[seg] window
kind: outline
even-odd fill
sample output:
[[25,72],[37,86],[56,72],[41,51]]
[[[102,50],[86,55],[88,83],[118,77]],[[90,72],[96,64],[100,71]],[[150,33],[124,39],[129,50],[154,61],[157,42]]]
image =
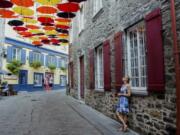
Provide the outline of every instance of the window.
[[54,66],[55,62],[54,64],[55,60],[55,57],[53,56],[48,56],[48,62],[49,64],[53,64]]
[[13,48],[12,51],[12,59],[15,60],[21,60],[21,49],[19,48]]
[[81,5],[81,8],[78,14],[79,18],[79,34],[84,28],[84,5]]
[[103,89],[104,87],[104,75],[103,60],[103,51],[102,46],[101,46],[97,48],[96,51],[96,55],[95,60],[96,58],[95,63],[96,61],[95,68],[95,74],[96,72],[95,76],[95,80],[96,84],[95,83],[96,89],[100,90],[98,89]]
[[43,85],[43,74],[41,73],[34,73],[34,86],[37,87],[42,87]]
[[141,23],[128,30],[127,36],[128,40],[127,53],[127,63],[129,63],[124,65],[128,66],[124,69],[128,69],[128,73],[131,77],[132,89],[134,89],[138,92],[146,91],[147,82],[146,67],[146,57],[145,40],[145,30],[144,23]]
[[62,58],[61,61],[61,67],[66,68],[66,62],[65,58]]
[[37,52],[33,52],[33,61],[39,61],[40,63],[41,59],[41,54]]
[[103,6],[102,4],[102,0],[96,0],[92,1],[94,2],[93,14],[96,15],[100,10]]
[[62,86],[66,86],[67,81],[67,77],[64,75],[60,75],[60,85]]

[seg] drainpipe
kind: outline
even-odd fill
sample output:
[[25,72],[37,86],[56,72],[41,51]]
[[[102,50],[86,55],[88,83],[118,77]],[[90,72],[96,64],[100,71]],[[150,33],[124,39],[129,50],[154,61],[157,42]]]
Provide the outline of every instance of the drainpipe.
[[180,60],[179,62],[180,51],[178,49],[177,31],[176,28],[176,20],[175,5],[175,0],[171,0],[171,23],[172,27],[173,41],[173,47],[174,53],[175,65],[176,81],[176,101],[177,109],[176,118],[177,124],[176,129],[177,127],[176,135],[180,135]]

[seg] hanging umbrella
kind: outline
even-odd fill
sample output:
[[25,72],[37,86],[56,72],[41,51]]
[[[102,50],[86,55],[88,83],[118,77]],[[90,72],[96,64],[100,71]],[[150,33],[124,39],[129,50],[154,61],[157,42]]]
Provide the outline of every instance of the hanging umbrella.
[[43,29],[46,30],[54,30],[57,29],[53,26],[44,26]]
[[13,30],[18,31],[27,31],[29,29],[25,27],[15,26],[17,27],[13,27]]
[[12,10],[20,15],[26,16],[30,16],[34,15],[34,11],[31,9],[26,7],[16,6],[17,7],[13,7]]
[[42,45],[41,41],[33,41],[32,44],[36,46],[42,46]]
[[57,33],[57,31],[53,30],[47,30],[49,31],[45,31],[46,35],[56,35]]
[[70,2],[74,2],[78,3],[83,2],[88,0],[67,0]]
[[21,20],[26,23],[35,24],[39,21],[36,20],[31,18],[22,18]]
[[37,2],[43,5],[55,5],[61,2],[61,0],[36,0]]
[[68,22],[55,22],[56,25],[64,25],[69,26],[71,24]]
[[22,26],[24,23],[22,21],[18,20],[12,20],[7,23],[11,26]]
[[71,19],[63,18],[58,18],[56,19],[55,20],[55,21],[60,22],[65,22],[70,23],[71,21]]
[[46,26],[54,26],[54,24],[50,23],[41,23],[41,25]]
[[32,34],[43,33],[40,29],[31,29],[28,31],[32,33]]
[[23,32],[19,32],[17,33],[23,36],[30,35],[32,35],[32,33],[30,32],[24,31]]
[[19,6],[28,7],[32,7],[34,4],[33,0],[11,0],[11,2]]
[[0,9],[0,15],[5,16],[11,16],[15,14],[13,11],[5,9]]
[[1,0],[0,3],[0,8],[11,8],[13,5],[13,3],[9,1],[5,0]]
[[50,44],[50,40],[49,39],[45,39],[40,41],[44,44]]
[[47,39],[48,41],[48,37],[44,36],[38,38],[41,40],[46,40]]
[[55,7],[47,6],[43,6],[39,7],[36,9],[39,13],[46,14],[53,14],[57,12],[57,9]]
[[48,35],[48,38],[56,38],[58,36],[56,35],[50,34],[52,35]]
[[70,42],[66,39],[59,39],[60,42],[64,43],[68,43]]
[[74,13],[68,12],[61,12],[57,13],[57,16],[63,18],[74,18],[76,15]]
[[32,34],[35,36],[41,36],[46,34],[44,33],[41,32],[41,33]]
[[70,28],[69,26],[65,25],[56,25],[56,28],[65,29],[66,30]]
[[26,25],[26,28],[33,29],[39,29],[40,27],[36,25]]
[[57,28],[56,31],[60,33],[69,34],[69,31],[68,30],[60,29]]
[[46,17],[38,17],[38,21],[42,23],[51,23],[49,24],[54,23],[54,20],[52,18]]
[[50,41],[54,44],[58,44],[60,41],[57,39],[51,39]]
[[2,15],[4,16],[0,16],[0,18],[7,18],[5,19],[17,18],[19,16],[7,15]]
[[57,5],[57,7],[60,11],[67,12],[75,12],[79,11],[80,7],[78,3],[75,3],[69,2],[67,3],[62,3]]

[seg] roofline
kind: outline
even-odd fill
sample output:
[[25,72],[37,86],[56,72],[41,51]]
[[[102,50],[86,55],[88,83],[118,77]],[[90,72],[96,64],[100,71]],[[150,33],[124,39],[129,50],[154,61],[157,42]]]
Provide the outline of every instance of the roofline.
[[55,51],[50,49],[40,47],[36,47],[29,43],[28,43],[21,41],[16,40],[8,37],[5,37],[5,43],[6,43],[20,47],[24,48],[28,48],[29,49],[38,51],[43,52],[41,51],[45,52],[57,55],[61,55],[62,57],[62,55],[67,57],[68,56],[70,55],[64,53]]

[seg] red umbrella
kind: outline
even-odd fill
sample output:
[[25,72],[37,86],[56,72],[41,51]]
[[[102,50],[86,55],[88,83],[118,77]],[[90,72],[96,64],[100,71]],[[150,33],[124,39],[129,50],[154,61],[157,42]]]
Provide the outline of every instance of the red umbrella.
[[53,7],[49,6],[40,6],[42,7],[38,7],[37,10],[39,12],[45,14],[53,14],[57,12],[57,9]]
[[43,29],[46,30],[55,30],[56,28],[52,26],[44,26]]
[[55,19],[55,21],[60,22],[67,22],[67,23],[72,21],[70,20],[72,19],[62,18],[59,18]]
[[48,39],[44,39],[40,41],[45,44],[50,44],[50,40]]
[[56,25],[56,27],[62,29],[66,29],[64,30],[71,28],[69,26],[65,25]]
[[84,1],[88,1],[86,0],[67,0],[70,2],[74,2],[79,3]]
[[5,16],[11,16],[15,14],[13,11],[4,9],[0,9],[0,15]]
[[46,26],[54,26],[54,24],[50,23],[41,23],[41,25]]
[[18,27],[13,27],[14,30],[19,31],[25,31],[29,29],[25,27],[16,26]]
[[19,6],[28,7],[32,7],[34,4],[35,3],[31,0],[11,0],[11,2]]
[[33,29],[39,29],[41,27],[34,25],[26,25],[26,28]]
[[11,8],[13,5],[13,3],[9,1],[5,0],[1,0],[0,3],[0,8]]
[[54,20],[52,18],[46,17],[38,17],[38,21],[42,23],[54,23]]
[[54,44],[58,44],[60,41],[57,39],[51,39],[50,41]]
[[77,12],[80,8],[79,4],[77,3],[67,2],[69,3],[66,3],[58,4],[57,7],[60,11],[67,12]]
[[58,14],[57,12],[57,16],[61,18],[74,18],[76,15],[74,13],[68,12],[59,12]]

